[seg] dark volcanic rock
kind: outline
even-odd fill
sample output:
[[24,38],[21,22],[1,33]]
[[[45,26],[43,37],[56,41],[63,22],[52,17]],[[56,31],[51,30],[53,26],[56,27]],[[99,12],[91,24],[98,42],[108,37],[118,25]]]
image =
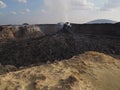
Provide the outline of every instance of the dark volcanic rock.
[[0,58],[1,56],[0,62],[5,65],[6,65],[10,64],[8,65],[24,66],[32,64],[41,63],[45,63],[50,60],[50,62],[53,62],[55,60],[59,60],[71,58],[73,56],[82,53],[86,51],[96,51],[106,53],[112,55],[118,55],[120,54],[120,50],[117,48],[120,48],[120,42],[119,40],[120,38],[118,37],[95,36],[87,35],[76,34],[76,33],[71,34],[59,32],[59,33],[52,35],[43,37],[43,38],[30,39],[18,41],[14,41],[3,44],[0,47]]
[[[21,27],[17,32],[13,29],[11,29],[12,35],[18,38],[21,37],[21,38],[25,37],[28,39],[12,39],[5,41],[3,40],[2,42],[1,40],[0,49],[0,63],[4,65],[8,65],[23,66],[34,64],[45,63],[49,61],[52,62],[55,60],[59,60],[71,58],[72,56],[77,55],[81,53],[83,53],[87,51],[96,51],[104,53],[115,56],[115,57],[119,57],[120,53],[120,40],[119,42],[120,36],[120,25],[116,24],[92,24],[94,25],[85,24],[81,25],[77,24],[72,24],[73,27],[72,28],[73,33],[67,33],[61,32],[55,33],[54,31],[52,36],[51,33],[43,37],[42,35],[42,37],[39,35],[34,34],[35,32],[38,34],[37,29],[33,30],[30,29],[33,28],[37,28],[35,27],[27,27],[27,30],[25,29],[26,27]],[[53,27],[55,25],[50,25],[50,27]],[[7,30],[4,30],[0,32],[4,32]],[[48,26],[46,25],[47,29],[49,26],[48,24]],[[7,34],[6,37],[9,34],[5,33],[3,34]],[[44,27],[44,25],[41,26]],[[14,31],[14,35],[13,33]]]

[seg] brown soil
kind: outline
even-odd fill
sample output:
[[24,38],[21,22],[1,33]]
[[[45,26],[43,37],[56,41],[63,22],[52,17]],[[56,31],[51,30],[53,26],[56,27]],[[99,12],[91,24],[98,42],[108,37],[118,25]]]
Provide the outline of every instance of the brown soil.
[[120,84],[119,86],[120,80],[120,61],[113,58],[104,54],[96,52],[86,52],[86,53],[76,56],[72,57],[71,59],[57,62],[51,64],[47,64],[33,67],[21,70],[15,72],[11,72],[6,74],[0,75],[0,86],[1,90],[120,90]]

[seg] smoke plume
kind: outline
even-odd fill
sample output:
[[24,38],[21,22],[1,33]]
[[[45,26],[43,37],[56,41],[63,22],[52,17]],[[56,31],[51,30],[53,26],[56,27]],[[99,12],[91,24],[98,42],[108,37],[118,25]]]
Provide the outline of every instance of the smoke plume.
[[69,14],[68,16],[69,10],[70,0],[44,0],[44,3],[46,7],[45,10],[47,15],[49,15],[49,17],[56,19],[58,21],[68,21],[69,19]]

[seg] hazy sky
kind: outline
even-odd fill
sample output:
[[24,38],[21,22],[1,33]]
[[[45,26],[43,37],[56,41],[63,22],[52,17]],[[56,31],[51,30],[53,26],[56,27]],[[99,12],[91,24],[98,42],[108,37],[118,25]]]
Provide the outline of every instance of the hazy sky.
[[0,0],[0,24],[21,24],[25,22],[33,24],[36,23],[54,23],[66,21],[74,22],[78,23],[82,23],[95,19],[108,19],[113,20],[120,21],[120,0]]

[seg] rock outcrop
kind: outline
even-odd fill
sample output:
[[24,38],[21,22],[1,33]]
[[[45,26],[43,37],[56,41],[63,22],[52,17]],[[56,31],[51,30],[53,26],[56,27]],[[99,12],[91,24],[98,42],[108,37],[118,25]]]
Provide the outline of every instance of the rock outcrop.
[[29,25],[26,26],[22,25],[20,26],[0,26],[0,40],[7,40],[22,39],[26,39],[30,38],[43,37],[45,35],[41,30],[39,26],[31,25],[27,26]]

